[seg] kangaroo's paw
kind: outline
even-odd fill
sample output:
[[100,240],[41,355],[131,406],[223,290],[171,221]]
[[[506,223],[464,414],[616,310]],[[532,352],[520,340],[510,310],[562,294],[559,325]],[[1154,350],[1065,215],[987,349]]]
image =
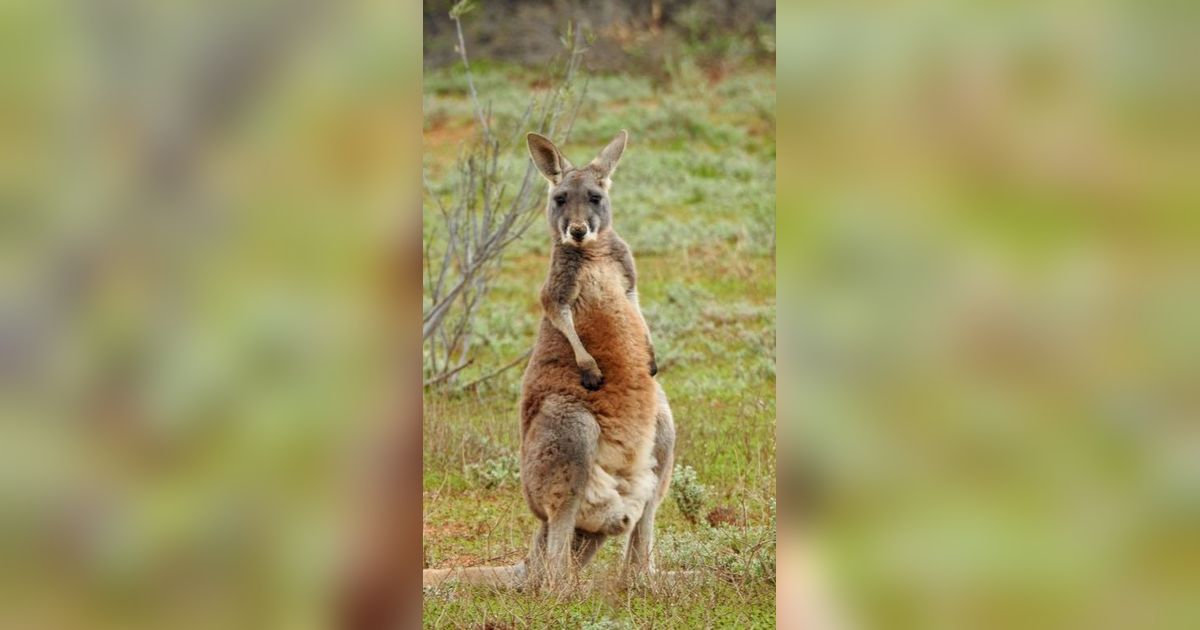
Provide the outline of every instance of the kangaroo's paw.
[[584,370],[581,375],[581,383],[584,388],[590,391],[598,391],[604,384],[604,379],[602,374],[598,369],[594,368],[589,370]]
[[652,356],[649,363],[649,373],[651,377],[655,376],[658,372],[658,367],[656,361],[656,359]]
[[614,516],[606,520],[602,532],[611,536],[618,536],[627,533],[632,525],[632,521],[627,513],[618,516]]

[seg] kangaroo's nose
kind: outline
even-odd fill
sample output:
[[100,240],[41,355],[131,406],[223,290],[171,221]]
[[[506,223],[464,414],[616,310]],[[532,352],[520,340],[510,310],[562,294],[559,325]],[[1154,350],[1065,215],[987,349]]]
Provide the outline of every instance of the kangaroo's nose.
[[572,226],[569,231],[571,236],[577,241],[582,241],[587,233],[587,228],[582,226]]

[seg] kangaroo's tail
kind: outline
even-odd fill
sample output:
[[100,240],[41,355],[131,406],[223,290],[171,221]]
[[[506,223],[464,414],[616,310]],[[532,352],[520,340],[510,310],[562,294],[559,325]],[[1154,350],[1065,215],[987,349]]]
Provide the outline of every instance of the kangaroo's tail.
[[514,587],[520,585],[524,580],[526,573],[525,565],[523,561],[517,564],[497,567],[466,567],[443,569],[423,569],[423,587],[431,587],[451,583],[456,583],[502,587]]

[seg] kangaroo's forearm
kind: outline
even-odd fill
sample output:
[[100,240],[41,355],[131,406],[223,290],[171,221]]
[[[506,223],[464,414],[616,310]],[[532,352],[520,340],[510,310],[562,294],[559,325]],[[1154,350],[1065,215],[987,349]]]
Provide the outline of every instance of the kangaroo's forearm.
[[640,305],[636,289],[632,289],[627,292],[627,296],[632,304],[644,331],[647,342],[649,345],[651,342],[651,336],[649,327],[640,308]]
[[632,288],[627,292],[627,296],[631,302],[638,317],[644,332],[646,347],[649,354],[649,367],[650,375],[654,376],[658,373],[658,369],[655,350],[649,327],[640,308],[636,288]]
[[596,362],[584,347],[575,328],[570,307],[566,305],[558,305],[546,311],[551,324],[565,336],[571,346],[577,364],[582,368],[593,367]]
[[637,276],[636,267],[631,252],[622,240],[615,245],[614,254],[622,269],[626,287],[626,295],[634,307],[645,334],[646,343],[653,355],[653,347],[648,325],[640,308],[637,289]]

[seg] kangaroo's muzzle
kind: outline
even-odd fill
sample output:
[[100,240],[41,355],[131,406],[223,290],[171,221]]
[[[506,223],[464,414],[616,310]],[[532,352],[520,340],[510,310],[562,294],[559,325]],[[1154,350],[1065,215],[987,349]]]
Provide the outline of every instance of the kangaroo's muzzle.
[[578,224],[572,223],[567,229],[562,236],[562,241],[567,244],[573,244],[578,245],[582,244],[595,236],[588,224]]

